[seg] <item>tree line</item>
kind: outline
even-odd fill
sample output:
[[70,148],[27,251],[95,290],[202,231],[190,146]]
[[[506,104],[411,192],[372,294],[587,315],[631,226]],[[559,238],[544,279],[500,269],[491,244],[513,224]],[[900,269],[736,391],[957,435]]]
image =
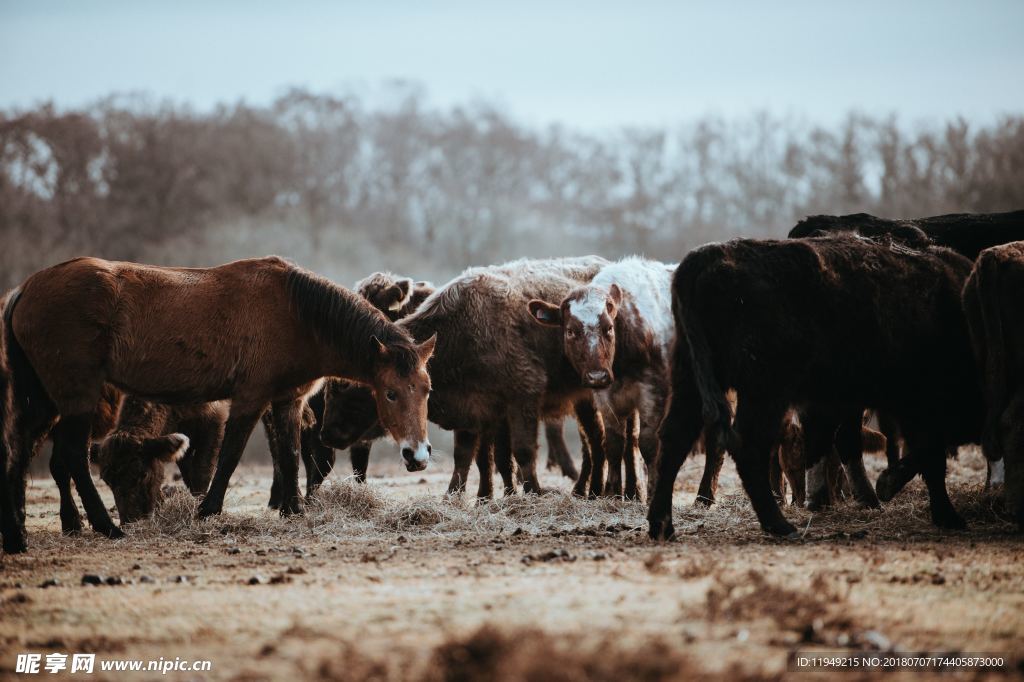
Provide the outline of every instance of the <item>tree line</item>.
[[379,267],[442,280],[467,266],[529,256],[598,253],[610,257],[638,253],[674,261],[699,243],[738,236],[779,237],[806,214],[868,212],[887,217],[912,217],[951,212],[988,212],[1024,208],[1024,116],[1008,115],[980,126],[963,120],[907,127],[893,117],[878,118],[852,113],[830,127],[758,112],[739,119],[706,117],[669,128],[626,128],[602,134],[559,126],[526,127],[493,105],[478,102],[449,108],[433,107],[418,87],[397,87],[387,104],[374,104],[354,93],[324,94],[295,89],[265,107],[239,103],[205,111],[139,96],[110,97],[76,110],[44,104],[28,110],[0,110],[0,284],[8,288],[41,267],[81,254],[167,264],[208,265],[240,257],[279,253],[347,283]]

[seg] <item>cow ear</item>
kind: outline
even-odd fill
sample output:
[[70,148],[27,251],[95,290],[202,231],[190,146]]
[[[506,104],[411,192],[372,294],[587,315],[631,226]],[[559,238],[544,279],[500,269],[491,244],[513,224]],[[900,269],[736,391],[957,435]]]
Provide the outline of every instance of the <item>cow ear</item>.
[[621,305],[623,301],[623,290],[619,288],[616,284],[612,283],[612,284],[608,289],[608,295],[616,306]]
[[437,337],[436,333],[429,338],[417,347],[417,352],[419,356],[421,363],[426,363],[433,354],[436,344]]
[[545,301],[535,299],[528,302],[528,309],[533,320],[542,325],[557,327],[561,325],[562,319],[560,307]]
[[175,433],[157,438],[148,438],[143,441],[142,448],[143,455],[149,459],[165,462],[174,462],[181,458],[189,448],[190,440],[186,435],[179,433]]
[[379,340],[376,336],[372,336],[372,345],[374,352],[378,359],[384,360],[389,356],[389,352],[385,344]]
[[410,279],[406,278],[397,282],[388,288],[386,294],[387,310],[393,312],[398,311],[406,301],[412,282]]

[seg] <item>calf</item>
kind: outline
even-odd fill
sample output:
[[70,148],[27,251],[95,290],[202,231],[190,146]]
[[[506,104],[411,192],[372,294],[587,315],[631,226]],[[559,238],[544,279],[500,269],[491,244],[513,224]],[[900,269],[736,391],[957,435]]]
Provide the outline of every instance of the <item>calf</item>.
[[[605,494],[637,498],[633,425],[638,426],[638,445],[645,462],[652,465],[657,446],[656,428],[663,413],[668,391],[667,361],[675,333],[671,315],[671,274],[676,266],[638,258],[629,258],[605,266],[591,281],[576,287],[557,303],[537,299],[529,301],[528,308],[533,319],[541,325],[558,329],[564,354],[586,386],[593,388],[605,423],[606,451],[609,468]],[[582,494],[586,485],[586,477],[580,476],[576,491]],[[626,460],[626,484],[623,490],[621,465]]]
[[982,440],[983,451],[990,461],[1002,459],[1005,470],[1004,492],[1007,509],[1024,528],[1024,305],[1024,240],[988,249],[982,252],[974,266],[963,292],[963,299],[986,402],[986,416]]
[[[928,485],[933,523],[946,527],[964,527],[946,492],[944,446],[974,439],[980,429],[981,408],[975,367],[959,296],[971,262],[950,250],[931,247],[919,252],[892,243],[847,236],[783,241],[740,240],[698,248],[686,257],[673,277],[673,307],[677,337],[672,359],[672,396],[660,430],[660,464],[649,516],[651,537],[668,538],[674,534],[671,517],[672,488],[680,467],[704,428],[709,452],[723,446],[733,455],[741,479],[763,529],[775,535],[795,535],[795,529],[783,516],[769,486],[770,450],[776,444],[787,409],[813,404],[840,411],[866,405],[888,411],[903,429],[909,451]],[[723,387],[735,388],[739,400],[734,425]]]
[[226,401],[188,405],[163,405],[132,396],[126,399],[116,431],[105,439],[92,444],[90,456],[99,466],[101,477],[112,490],[122,524],[150,516],[161,497],[161,488],[164,478],[164,463],[177,462],[184,483],[194,495],[201,496],[206,492],[212,477],[230,408]]
[[[429,297],[415,312],[397,323],[415,336],[438,333],[438,342],[430,367],[433,390],[428,408],[430,421],[455,432],[455,471],[448,491],[455,493],[464,489],[469,467],[477,453],[494,447],[494,462],[500,466],[506,430],[508,447],[518,465],[526,492],[540,492],[536,463],[538,431],[541,420],[563,417],[574,410],[596,465],[592,472],[592,487],[603,491],[603,423],[593,403],[592,390],[582,385],[579,376],[563,356],[560,340],[532,321],[527,305],[532,299],[560,300],[576,287],[591,280],[608,261],[594,256],[574,259],[522,260],[499,266],[469,269]],[[365,432],[374,408],[364,396],[351,391],[326,405],[325,424],[348,436],[358,438]],[[481,479],[480,496],[490,496],[490,480]],[[483,473],[489,470],[490,457],[476,458]]]

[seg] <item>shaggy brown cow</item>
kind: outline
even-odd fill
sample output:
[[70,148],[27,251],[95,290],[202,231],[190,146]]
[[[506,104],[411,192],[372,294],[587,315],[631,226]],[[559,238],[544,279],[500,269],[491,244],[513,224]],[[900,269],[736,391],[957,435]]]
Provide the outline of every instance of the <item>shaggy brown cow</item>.
[[1007,509],[1024,528],[1024,305],[1024,240],[982,251],[964,288],[963,299],[982,382],[986,403],[986,417],[982,441],[984,453],[990,461],[1002,459],[1005,470],[1004,492]]
[[89,424],[106,382],[137,396],[163,403],[192,403],[231,399],[231,410],[214,480],[198,511],[204,516],[220,512],[228,483],[255,424],[271,403],[281,450],[290,454],[278,463],[286,485],[282,514],[302,511],[297,479],[301,413],[306,395],[322,376],[342,376],[371,385],[383,423],[403,445],[403,456],[411,469],[424,468],[429,457],[425,416],[430,382],[425,367],[435,342],[432,338],[417,347],[412,338],[357,295],[281,259],[272,257],[235,262],[209,269],[168,268],[81,258],[40,271],[26,280],[10,299],[5,311],[6,350],[14,384],[13,460],[5,495],[12,495],[15,518],[5,523],[4,547],[11,552],[25,551],[24,494],[26,465],[39,440],[53,429],[54,447],[69,469],[94,529],[113,538],[122,535],[109,517],[92,480],[88,466]]
[[164,462],[177,462],[184,483],[194,495],[204,495],[209,485],[231,407],[224,401],[194,405],[163,405],[130,396],[125,402],[117,430],[106,439],[91,446],[91,456],[100,468],[100,476],[112,490],[122,524],[150,516],[161,497],[161,488],[164,478]]
[[[628,258],[604,267],[591,281],[575,288],[559,302],[535,300],[529,301],[529,311],[538,324],[559,329],[565,355],[587,386],[596,389],[595,395],[605,423],[606,450],[609,468],[605,494],[636,498],[638,494],[634,452],[634,427],[638,426],[639,449],[646,463],[652,466],[657,449],[657,432],[669,388],[667,362],[675,334],[671,314],[671,274],[676,266],[638,258]],[[626,481],[623,489],[622,464],[626,460]]]
[[[838,216],[819,215],[809,217],[796,225],[789,233],[789,238],[796,238],[855,232],[869,237],[890,236],[915,247],[930,244],[949,247],[973,261],[983,249],[1024,238],[1024,211],[992,214],[951,214],[918,219],[892,220],[865,214]],[[840,456],[849,469],[857,486],[857,499],[866,506],[879,507],[878,499],[863,473],[862,452],[858,450],[859,411],[853,410],[843,415],[805,415],[804,421],[815,428],[815,418],[823,418],[828,422],[819,426],[822,433],[836,433],[835,444],[841,449]],[[899,463],[901,436],[898,426],[883,412],[878,414],[879,427],[887,439],[886,454],[890,470]],[[829,493],[823,488],[813,486],[808,507],[815,509],[827,504]],[[808,464],[812,465],[832,448],[827,437],[823,437],[821,445],[810,448]],[[900,490],[887,488],[881,497],[888,500]],[[986,487],[993,481],[994,466],[990,463]],[[822,481],[821,474],[812,469],[810,475]],[[955,456],[957,448],[950,448],[949,455]],[[889,477],[889,484],[898,479]]]
[[[852,236],[779,241],[740,240],[705,246],[688,254],[673,278],[673,304],[677,333],[672,369],[672,395],[660,432],[660,460],[656,490],[649,509],[650,536],[661,539],[672,537],[672,489],[680,467],[704,428],[710,451],[722,446],[733,455],[741,479],[763,529],[776,535],[795,535],[795,529],[782,514],[769,486],[770,451],[776,445],[787,408],[812,404],[841,410],[864,405],[889,411],[906,434],[908,450],[928,485],[933,522],[940,526],[960,528],[965,524],[952,506],[945,487],[945,445],[970,441],[980,431],[981,405],[974,362],[959,296],[971,263],[951,250],[931,247],[922,252]],[[723,387],[734,388],[739,398],[734,426]]]
[[[531,299],[560,300],[572,289],[591,279],[608,261],[594,256],[574,259],[522,260],[498,266],[470,269],[434,293],[415,312],[398,323],[420,339],[437,333],[438,343],[430,368],[434,388],[429,407],[429,419],[444,428],[456,431],[453,476],[449,489],[453,493],[464,489],[469,468],[481,443],[499,437],[507,427],[510,449],[520,469],[526,492],[540,491],[536,470],[539,422],[546,418],[560,418],[574,409],[596,464],[590,473],[592,490],[603,490],[603,427],[593,403],[592,391],[582,385],[578,375],[562,354],[559,338],[533,322],[526,306]],[[357,439],[365,430],[374,409],[365,396],[349,395],[335,402],[328,401],[324,424],[338,424],[338,430]],[[491,487],[482,481],[480,493],[486,495]],[[493,459],[499,464],[498,446]]]

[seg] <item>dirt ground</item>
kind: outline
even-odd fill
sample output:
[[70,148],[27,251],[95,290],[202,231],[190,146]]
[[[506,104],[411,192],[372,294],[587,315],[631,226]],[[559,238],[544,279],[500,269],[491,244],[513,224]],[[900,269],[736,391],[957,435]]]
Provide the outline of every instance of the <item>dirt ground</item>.
[[[708,511],[691,507],[704,458],[687,462],[676,495],[677,542],[655,545],[646,536],[645,508],[639,503],[571,498],[568,481],[549,472],[543,481],[556,492],[477,505],[474,500],[442,501],[450,469],[443,462],[426,475],[404,473],[388,448],[380,448],[371,461],[371,480],[366,487],[342,480],[347,460],[303,518],[282,519],[266,509],[270,469],[253,467],[238,471],[222,517],[200,523],[192,521],[193,500],[177,489],[155,519],[127,528],[128,538],[111,542],[91,533],[71,538],[60,535],[56,489],[46,476],[36,475],[29,488],[30,553],[0,558],[0,677],[12,677],[17,653],[88,652],[102,658],[212,660],[211,672],[167,675],[179,679],[414,679],[487,680],[689,679],[698,674],[733,679],[805,676],[786,669],[793,651],[966,652],[1005,655],[1011,675],[1020,675],[1024,644],[1024,538],[1000,517],[997,497],[981,493],[985,466],[977,451],[965,451],[950,467],[951,496],[972,527],[968,532],[940,532],[929,525],[925,488],[918,480],[882,511],[864,511],[849,503],[819,515],[791,508],[785,513],[805,531],[803,541],[773,540],[760,532],[730,462],[723,474],[723,500]],[[158,679],[159,673],[97,673],[91,679]],[[125,584],[82,585],[87,573]]]

